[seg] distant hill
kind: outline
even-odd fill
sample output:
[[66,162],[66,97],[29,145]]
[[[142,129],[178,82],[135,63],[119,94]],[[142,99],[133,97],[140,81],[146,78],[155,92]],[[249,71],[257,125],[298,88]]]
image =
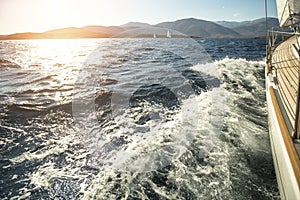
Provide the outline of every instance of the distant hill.
[[231,37],[231,38],[235,37],[239,37],[242,36],[238,33],[230,29],[209,21],[201,20],[193,18],[188,18],[190,19],[184,19],[178,20],[174,22],[166,22],[160,23],[154,26],[165,28],[166,28],[177,31],[190,36],[199,37]]
[[121,32],[126,30],[125,28],[118,26],[86,26],[82,28],[85,31],[90,32],[94,32],[106,34],[110,35],[115,34],[117,34]]
[[29,32],[25,33],[19,33],[3,36],[0,37],[0,39],[51,39],[55,39],[82,38],[105,38],[109,37],[114,34],[124,31],[124,29],[120,27],[116,26],[108,26],[110,27],[102,26],[87,26],[85,27],[79,28],[71,27],[52,30],[41,33],[33,33]]
[[129,22],[120,26],[122,27],[126,27],[124,28],[129,27],[139,27],[140,28],[151,27],[151,25],[147,23],[135,22]]
[[[266,33],[266,29],[265,18],[260,18],[262,19],[259,19],[243,23],[240,24],[240,25],[233,28],[231,29],[246,37],[257,37],[264,36]],[[274,28],[277,29],[279,28],[279,23],[277,18],[268,18],[268,29],[271,29],[272,27],[276,27]]]
[[[139,22],[130,22],[120,26],[87,26],[79,28],[73,27],[57,29],[48,31],[41,33],[32,33],[28,32],[24,33],[17,33],[9,35],[0,35],[0,40],[11,39],[40,39],[63,38],[96,38],[119,37],[152,37],[156,34],[156,37],[166,37],[167,30],[171,31],[172,37],[192,37],[215,38],[223,38],[260,37],[265,35],[265,18],[262,18],[250,21],[237,22],[231,21],[223,21],[213,22],[192,18],[188,18],[170,22],[163,22],[155,25]],[[277,30],[279,26],[278,19],[274,18],[268,18],[268,28],[275,27]]]
[[215,23],[220,25],[231,29],[236,27],[244,25],[252,21],[244,21],[240,22],[232,21],[216,21]]

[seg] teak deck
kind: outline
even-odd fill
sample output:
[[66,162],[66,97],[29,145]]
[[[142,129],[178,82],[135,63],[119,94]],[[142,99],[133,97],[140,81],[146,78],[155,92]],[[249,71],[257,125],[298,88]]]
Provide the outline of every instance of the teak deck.
[[296,44],[298,43],[297,36],[292,36],[283,43],[280,43],[275,50],[272,55],[272,65],[273,69],[272,72],[276,82],[277,82],[278,92],[287,115],[289,122],[291,126],[290,134],[294,134],[293,133],[295,126],[297,107],[297,101],[299,73],[299,62],[298,58],[300,58],[296,55],[297,49],[293,50],[293,48],[298,48]]

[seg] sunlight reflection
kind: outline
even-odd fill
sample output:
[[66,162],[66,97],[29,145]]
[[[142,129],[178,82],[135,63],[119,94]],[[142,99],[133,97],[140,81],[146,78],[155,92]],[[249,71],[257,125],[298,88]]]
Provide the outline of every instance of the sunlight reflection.
[[78,72],[89,54],[101,43],[101,39],[46,39],[42,40],[38,39],[36,40],[2,41],[2,45],[9,49],[10,48],[16,53],[11,57],[4,57],[9,61],[15,63],[20,66],[20,71],[16,72],[21,75],[14,81],[16,84],[14,88],[10,87],[8,91],[15,91],[21,94],[19,101],[23,102],[25,104],[29,103],[28,98],[23,95],[29,92],[31,95],[30,101],[34,102],[37,104],[48,104],[55,101],[58,104],[71,101],[74,84],[77,78]]

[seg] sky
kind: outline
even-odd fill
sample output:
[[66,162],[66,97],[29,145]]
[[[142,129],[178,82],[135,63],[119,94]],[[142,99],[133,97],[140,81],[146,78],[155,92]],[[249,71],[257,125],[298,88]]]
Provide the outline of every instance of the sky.
[[[22,32],[41,32],[53,29],[67,27],[82,27],[88,25],[102,25],[106,26],[115,25],[121,25],[131,21],[136,22],[142,22],[154,24],[166,21],[174,21],[180,19],[193,17],[199,19],[214,21],[219,21],[223,20],[230,21],[240,21],[257,19],[265,16],[265,9],[264,4],[265,0],[0,0],[0,35]],[[277,12],[275,5],[275,0],[268,0],[268,16],[275,17]]]

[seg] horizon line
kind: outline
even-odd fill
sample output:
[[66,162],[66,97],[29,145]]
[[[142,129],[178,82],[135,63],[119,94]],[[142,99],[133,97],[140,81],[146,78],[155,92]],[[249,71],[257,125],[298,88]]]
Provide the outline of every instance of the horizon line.
[[[215,23],[218,22],[236,22],[238,23],[243,22],[252,21],[264,18],[266,17],[264,16],[256,18],[252,19],[238,20],[212,20],[204,19],[193,17],[188,17],[172,20],[168,20],[152,24],[146,22],[140,21],[129,21],[125,23],[118,25],[105,25],[97,24],[99,25],[94,24],[92,25],[92,24],[81,26],[66,26],[48,29],[43,31],[28,31],[18,32],[4,33],[0,33],[0,36],[6,36],[15,34],[28,33],[44,33],[50,31],[68,28],[82,28],[91,26],[95,26],[112,27],[120,27],[125,25],[129,23],[142,23],[147,24],[151,26],[154,26],[161,23],[169,22],[173,22],[185,19],[193,19],[202,20]],[[268,16],[268,18],[278,18],[275,16]]]

